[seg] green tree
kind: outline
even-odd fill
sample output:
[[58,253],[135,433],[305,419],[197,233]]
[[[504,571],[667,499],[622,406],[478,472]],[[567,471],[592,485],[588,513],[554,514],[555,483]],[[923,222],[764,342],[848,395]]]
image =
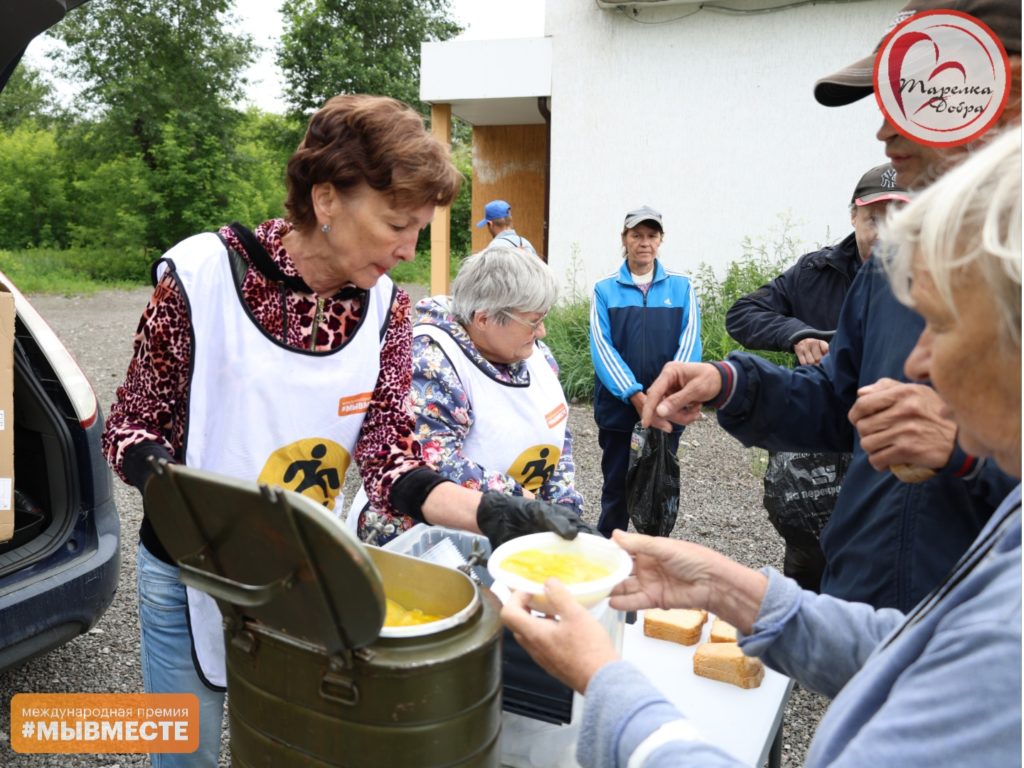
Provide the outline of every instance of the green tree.
[[246,112],[236,132],[235,161],[230,168],[225,170],[231,180],[229,199],[223,215],[223,222],[237,221],[250,226],[270,218],[283,216],[286,190],[284,177],[287,162],[295,147],[294,133],[298,130],[294,122],[283,116],[264,112],[253,108]]
[[99,108],[108,136],[131,154],[140,153],[150,167],[155,167],[154,146],[162,142],[167,116],[173,112],[192,111],[192,123],[207,134],[224,140],[229,134],[237,114],[232,105],[241,97],[246,82],[241,74],[254,58],[255,46],[250,36],[232,31],[238,26],[230,12],[233,0],[93,0],[66,17],[53,31],[68,47],[60,57],[70,74],[84,86],[79,98],[86,112]]
[[[241,74],[252,60],[255,48],[250,36],[234,32],[238,25],[231,13],[232,0],[94,0],[66,17],[54,32],[68,47],[60,56],[68,73],[82,85],[79,113],[88,117],[89,127],[68,126],[69,139],[89,137],[89,145],[75,148],[80,167],[103,168],[102,163],[121,158],[129,166],[140,158],[149,176],[131,179],[147,191],[137,199],[137,209],[125,221],[134,233],[136,220],[147,222],[142,247],[162,249],[192,233],[218,225],[231,194],[232,168],[236,159],[236,130],[242,116],[235,107],[246,81]],[[96,229],[85,220],[76,222],[76,240]],[[79,175],[80,190],[89,186]]]
[[0,214],[4,223],[0,230],[0,249],[13,249],[42,246],[63,245],[66,234],[67,218],[66,187],[63,174],[59,173],[59,161],[56,141],[51,131],[25,123],[8,132],[0,132]]
[[72,183],[71,209],[74,213],[72,222],[69,226],[71,245],[76,247],[105,248],[127,251],[140,250],[147,237],[148,215],[157,205],[156,195],[150,188],[151,175],[140,156],[119,156],[100,163],[97,167],[77,169],[81,177]]
[[0,96],[0,129],[7,133],[22,123],[29,121],[46,124],[50,121],[55,105],[52,86],[43,79],[39,72],[22,61],[14,70]]
[[284,29],[276,59],[289,86],[287,90],[289,106],[295,113],[305,115],[317,109],[329,98],[340,93],[366,93],[391,96],[423,110],[418,98],[420,47],[422,42],[450,39],[462,30],[449,16],[449,0],[285,0],[282,6]]

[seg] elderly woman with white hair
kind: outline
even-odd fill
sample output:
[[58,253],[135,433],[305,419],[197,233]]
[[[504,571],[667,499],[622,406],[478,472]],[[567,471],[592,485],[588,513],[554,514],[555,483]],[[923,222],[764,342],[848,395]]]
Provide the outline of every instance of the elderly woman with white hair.
[[[619,610],[680,607],[706,609],[737,627],[743,652],[833,700],[816,733],[806,760],[810,766],[1006,766],[1021,765],[1021,492],[1019,483],[994,513],[973,544],[946,578],[909,613],[812,594],[769,567],[757,572],[691,542],[616,533],[613,538],[635,558],[634,574],[614,590],[610,605]],[[926,325],[905,366],[908,378],[931,382],[947,404],[966,451],[993,458],[1004,471],[1020,480],[1021,470],[1021,133],[1014,129],[997,138],[920,195],[883,229],[882,241],[896,247],[887,265],[895,293],[922,315]],[[554,579],[546,589],[561,621],[549,621],[531,615],[522,595],[506,603],[502,616],[519,641],[548,670],[586,695],[578,758],[582,766],[736,766],[733,757],[700,739],[693,726],[632,666],[618,659],[606,632]],[[644,419],[655,422],[690,418],[683,410],[695,403],[692,370],[671,363],[650,389]]]
[[545,318],[558,297],[558,280],[545,262],[521,250],[492,246],[466,259],[453,283],[451,297],[437,296],[421,300],[416,306],[417,318],[413,331],[413,377],[411,397],[422,454],[443,477],[468,488],[542,499],[581,513],[584,500],[574,486],[574,469],[567,403],[558,378],[558,366],[542,339],[546,336]]

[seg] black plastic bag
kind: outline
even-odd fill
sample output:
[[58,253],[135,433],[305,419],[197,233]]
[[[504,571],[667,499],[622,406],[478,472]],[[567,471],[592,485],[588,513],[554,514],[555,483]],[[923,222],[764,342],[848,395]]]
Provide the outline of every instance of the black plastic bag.
[[813,453],[771,452],[764,478],[764,495],[763,502],[771,523],[785,537],[786,529],[794,529],[810,533],[817,537],[830,517],[851,457],[850,453]]
[[629,464],[626,477],[626,494],[628,515],[637,532],[649,535],[668,536],[674,528],[678,513],[680,486],[679,464],[676,455],[670,451],[667,440],[668,434],[656,428],[645,428],[638,422],[631,435]]

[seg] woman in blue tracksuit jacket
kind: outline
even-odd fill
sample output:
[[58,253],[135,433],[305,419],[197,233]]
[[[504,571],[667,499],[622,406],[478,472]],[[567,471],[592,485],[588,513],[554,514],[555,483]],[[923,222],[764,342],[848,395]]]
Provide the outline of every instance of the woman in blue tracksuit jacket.
[[[628,525],[625,482],[629,458],[630,437],[643,405],[646,390],[668,361],[697,361],[701,360],[700,311],[691,283],[686,276],[666,270],[656,257],[664,235],[661,213],[645,206],[627,213],[621,235],[624,260],[620,270],[595,284],[590,321],[590,345],[595,374],[594,408],[602,457],[603,482],[599,531],[608,537],[615,528],[626,530]],[[670,436],[669,446],[674,454],[678,447],[680,429]]]

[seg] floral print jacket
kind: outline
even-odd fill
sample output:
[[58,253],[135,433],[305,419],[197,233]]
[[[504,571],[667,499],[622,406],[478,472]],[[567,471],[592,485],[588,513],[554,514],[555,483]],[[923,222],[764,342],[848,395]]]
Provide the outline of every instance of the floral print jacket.
[[[481,369],[498,381],[524,383],[528,367],[522,361],[508,365],[492,364],[480,355],[466,331],[451,314],[444,299],[426,298],[417,303],[414,311],[412,388],[410,396],[416,421],[415,433],[421,445],[423,458],[445,477],[466,487],[484,491],[493,490],[512,495],[523,495],[523,487],[509,475],[481,466],[462,454],[462,446],[475,421],[471,405],[458,375],[439,345],[428,336],[416,335],[416,327],[422,324],[432,324],[444,328],[468,354]],[[575,470],[572,451],[572,435],[567,427],[561,457],[552,475],[536,493],[537,497],[551,502],[569,505],[579,514],[583,508],[583,498],[574,486]],[[556,374],[559,368],[549,349],[539,340],[538,345]]]

